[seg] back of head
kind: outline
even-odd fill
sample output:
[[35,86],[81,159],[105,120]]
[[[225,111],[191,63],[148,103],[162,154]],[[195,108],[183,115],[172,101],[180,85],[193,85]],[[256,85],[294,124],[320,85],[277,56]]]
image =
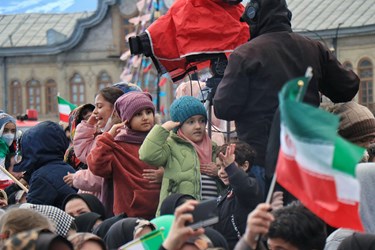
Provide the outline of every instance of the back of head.
[[126,121],[130,122],[130,121],[135,114],[142,110],[147,109],[152,109],[154,114],[155,112],[155,108],[153,104],[151,95],[149,93],[143,92],[137,92],[133,91],[123,95],[115,102],[115,109],[122,121]]
[[245,11],[241,18],[241,19],[249,24],[250,30],[250,35],[251,39],[265,33],[281,31],[291,31],[291,23],[292,13],[288,8],[285,0],[250,0],[245,9]]
[[120,88],[114,87],[106,87],[102,89],[97,93],[97,95],[101,95],[105,100],[113,105],[119,97],[123,95],[124,93]]
[[69,236],[68,239],[73,245],[75,249],[82,249],[85,243],[92,241],[97,243],[101,248],[102,250],[106,250],[106,246],[104,242],[101,238],[94,234],[90,233],[76,233],[76,234]]
[[340,250],[370,250],[375,249],[375,235],[372,234],[354,233],[353,234],[344,239],[341,243],[337,249]]
[[176,208],[181,205],[186,201],[192,199],[196,199],[192,196],[187,194],[174,193],[165,198],[162,203],[160,207],[160,216],[163,215],[169,214],[172,215],[174,214]]
[[170,114],[172,121],[179,122],[181,126],[185,121],[191,117],[196,115],[200,115],[204,116],[207,121],[207,113],[205,108],[201,101],[200,102],[197,98],[190,96],[183,96],[179,98],[175,100],[174,100],[170,107]]
[[[254,148],[247,143],[243,141],[236,141],[232,143],[236,145],[235,152],[235,160],[239,165],[243,165],[246,161],[249,163],[249,167],[247,171],[249,171],[254,162],[256,156],[256,152]],[[220,151],[224,154],[225,154],[228,144],[224,144],[218,148],[217,155]]]
[[20,206],[20,207],[34,210],[46,216],[51,221],[54,223],[56,229],[56,233],[64,237],[68,235],[69,230],[71,229],[74,224],[74,218],[62,210],[56,207],[47,205],[41,205],[35,204],[25,203]]
[[14,249],[14,250],[18,249],[39,250],[59,249],[64,250],[73,250],[73,245],[66,239],[47,230],[34,229],[32,230],[25,231],[16,234],[4,242],[4,249]]
[[368,144],[375,139],[375,118],[371,111],[368,108],[353,101],[343,103],[338,103],[331,106],[326,109],[332,113],[340,116],[340,123],[338,133],[344,138],[355,144]]
[[27,130],[22,136],[21,141],[22,155],[22,159],[20,163],[14,166],[14,170],[19,172],[23,171],[34,170],[42,166],[47,162],[60,160],[63,161],[64,155],[69,145],[69,142],[64,131],[61,126],[51,121],[44,121]]
[[291,244],[299,249],[314,249],[319,250],[324,248],[327,235],[326,231],[326,227],[323,221],[306,208],[300,202],[293,202],[289,205],[273,212],[275,219],[271,224],[268,235],[269,238],[279,238]]
[[93,212],[87,212],[89,213],[84,213],[76,217],[74,221],[77,228],[77,232],[89,232],[91,233],[94,229],[95,224],[101,219],[101,215],[98,214]]
[[20,232],[38,228],[43,229],[54,230],[52,222],[45,216],[38,212],[29,209],[19,208],[13,208],[6,211],[6,213],[1,216],[0,221],[0,232],[1,234],[10,236]]
[[137,224],[138,218],[132,218],[128,217],[130,218],[125,218],[119,221],[118,221],[111,226],[108,231],[104,238],[104,240],[107,245],[109,249],[113,249],[118,248],[124,244],[129,242],[134,239],[134,230]]

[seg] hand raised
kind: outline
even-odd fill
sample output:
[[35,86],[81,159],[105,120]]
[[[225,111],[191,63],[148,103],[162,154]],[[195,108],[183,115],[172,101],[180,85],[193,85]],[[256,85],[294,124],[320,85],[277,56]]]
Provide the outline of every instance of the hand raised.
[[168,131],[170,131],[175,128],[179,126],[180,124],[180,122],[168,121],[166,122],[161,126]]
[[120,133],[121,129],[122,128],[123,128],[126,123],[126,121],[124,121],[124,122],[116,124],[114,124],[108,133],[114,138],[114,137]]
[[235,160],[235,153],[234,155],[236,145],[235,144],[231,144],[227,146],[225,154],[224,155],[221,151],[219,154],[219,157],[220,159],[223,163],[224,167],[226,167],[233,163]]

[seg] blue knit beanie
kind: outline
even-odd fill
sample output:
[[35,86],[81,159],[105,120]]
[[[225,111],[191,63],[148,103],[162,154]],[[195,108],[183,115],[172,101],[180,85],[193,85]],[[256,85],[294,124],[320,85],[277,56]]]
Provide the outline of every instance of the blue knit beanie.
[[196,115],[200,115],[204,116],[207,121],[207,113],[205,108],[201,101],[200,102],[197,98],[190,96],[183,96],[173,102],[170,107],[170,112],[171,120],[176,122],[180,122],[181,126],[185,121],[191,117]]

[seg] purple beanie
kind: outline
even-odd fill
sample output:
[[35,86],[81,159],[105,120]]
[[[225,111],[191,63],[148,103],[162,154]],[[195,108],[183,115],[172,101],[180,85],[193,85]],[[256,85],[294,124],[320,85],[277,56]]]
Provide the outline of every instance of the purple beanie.
[[115,109],[122,121],[126,120],[130,122],[130,121],[135,114],[140,111],[148,108],[152,109],[155,114],[155,108],[150,94],[145,92],[137,92],[133,91],[128,93],[127,93],[118,98],[114,105]]

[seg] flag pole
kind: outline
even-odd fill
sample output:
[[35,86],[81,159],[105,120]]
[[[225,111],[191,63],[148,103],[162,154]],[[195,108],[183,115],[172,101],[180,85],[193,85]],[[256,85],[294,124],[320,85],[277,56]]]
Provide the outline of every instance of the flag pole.
[[[271,181],[270,188],[269,188],[265,203],[267,204],[271,204],[272,196],[276,183],[277,176],[275,172]],[[302,80],[299,80],[297,83],[299,87],[299,90],[295,101],[302,102],[303,98],[304,88],[306,88],[307,87]],[[311,66],[309,66],[306,71],[305,73],[305,77],[307,77],[310,81],[313,75]],[[259,245],[262,238],[262,235],[258,235],[257,240],[256,248],[254,249],[259,249]]]
[[0,165],[0,170],[2,171],[10,178],[22,189],[23,189],[27,194],[29,190],[18,180],[9,172],[7,171],[3,165]]

